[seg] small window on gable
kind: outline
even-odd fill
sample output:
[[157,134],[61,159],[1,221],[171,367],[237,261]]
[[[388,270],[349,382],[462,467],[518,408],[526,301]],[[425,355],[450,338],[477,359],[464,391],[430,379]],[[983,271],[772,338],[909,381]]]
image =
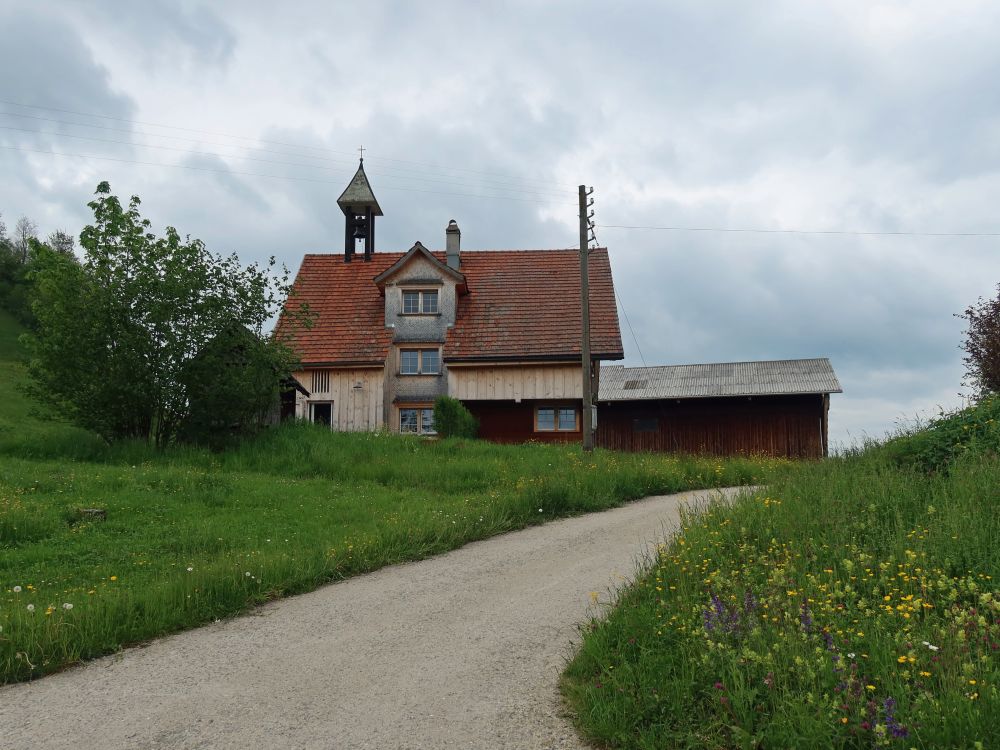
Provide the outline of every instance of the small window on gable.
[[402,300],[402,311],[403,315],[437,314],[439,311],[437,290],[404,290]]

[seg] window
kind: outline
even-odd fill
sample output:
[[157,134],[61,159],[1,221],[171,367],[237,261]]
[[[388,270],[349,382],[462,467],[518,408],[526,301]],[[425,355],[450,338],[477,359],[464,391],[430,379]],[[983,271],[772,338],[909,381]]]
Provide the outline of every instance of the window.
[[309,402],[309,420],[314,423],[323,425],[332,430],[333,422],[333,414],[332,412],[333,402]]
[[409,408],[400,408],[400,432],[412,434],[436,434],[433,421],[433,408],[427,407],[419,407]]
[[440,373],[440,354],[438,349],[401,349],[400,354],[400,374],[406,375],[431,374],[435,375]]
[[435,290],[407,290],[403,292],[403,302],[402,311],[404,315],[429,314],[434,314],[438,313],[438,292]]
[[535,431],[579,431],[579,411],[574,407],[541,406],[537,408]]
[[330,370],[314,370],[312,373],[312,391],[315,393],[328,393],[330,389]]
[[637,418],[633,420],[633,431],[637,433],[654,432],[658,432],[659,428],[659,420],[655,417],[651,417],[647,418]]

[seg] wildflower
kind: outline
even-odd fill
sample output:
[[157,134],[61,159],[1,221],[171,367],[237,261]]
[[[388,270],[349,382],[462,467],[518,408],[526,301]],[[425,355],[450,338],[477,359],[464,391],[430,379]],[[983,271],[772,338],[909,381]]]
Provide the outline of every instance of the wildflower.
[[855,658],[856,654],[852,652],[851,652],[847,654],[847,656],[848,658],[853,659]]
[[539,513],[542,513],[544,509],[540,508],[538,510]]
[[118,577],[116,575],[112,575],[109,580],[112,581],[117,581]]
[[62,608],[67,611],[73,609],[73,604],[68,602],[64,603],[63,602]]
[[918,674],[923,677],[930,677],[931,675],[932,674],[928,671],[922,671]]
[[22,591],[22,587],[20,585],[16,585],[12,588],[14,593],[19,593]]
[[865,686],[868,691],[873,691],[876,689],[875,685],[869,684]]
[[906,663],[908,659],[908,657],[904,655],[897,657],[897,662],[901,664]]
[[245,577],[250,577],[251,575],[252,574],[248,571],[245,572]]
[[723,691],[726,689],[725,688],[722,682],[715,682],[713,687],[717,690]]
[[193,567],[190,566],[186,568],[187,572],[191,572],[193,571]]
[[35,605],[29,603],[26,607],[27,611],[30,612],[34,612],[35,610]]

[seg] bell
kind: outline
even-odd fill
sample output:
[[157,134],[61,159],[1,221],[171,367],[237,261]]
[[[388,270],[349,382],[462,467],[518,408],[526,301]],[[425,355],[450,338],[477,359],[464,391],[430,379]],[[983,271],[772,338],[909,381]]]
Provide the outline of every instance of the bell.
[[352,237],[356,240],[360,239],[364,239],[366,236],[364,225],[359,223],[356,226]]

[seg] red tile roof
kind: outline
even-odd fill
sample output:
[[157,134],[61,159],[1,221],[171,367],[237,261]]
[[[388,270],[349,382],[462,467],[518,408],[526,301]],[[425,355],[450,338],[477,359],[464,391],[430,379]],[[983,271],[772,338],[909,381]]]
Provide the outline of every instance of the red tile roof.
[[[578,250],[462,251],[460,272],[466,276],[469,293],[459,297],[456,324],[448,333],[443,353],[446,361],[564,359],[580,355],[580,284]],[[368,264],[359,259],[345,264],[342,254],[306,254],[294,283],[292,303],[305,302],[314,315],[311,329],[294,326],[288,318],[279,321],[278,331],[289,333],[304,365],[382,363],[386,358],[393,332],[384,326],[384,300],[373,279],[401,258],[404,253],[375,253]],[[624,358],[607,249],[601,248],[590,253],[591,350],[595,359],[620,359]],[[433,253],[444,262],[444,253]]]

